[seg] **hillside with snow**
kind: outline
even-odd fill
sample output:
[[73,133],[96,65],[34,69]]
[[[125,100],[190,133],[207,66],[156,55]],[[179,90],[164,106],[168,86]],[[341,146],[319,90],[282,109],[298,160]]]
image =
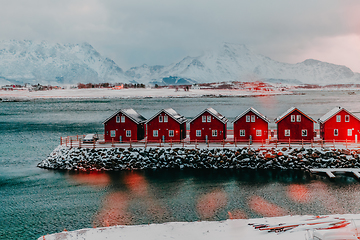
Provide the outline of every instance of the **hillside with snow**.
[[76,83],[81,82],[86,83],[90,82],[94,83],[107,82],[129,82],[128,78],[123,74],[123,70],[113,61],[103,56],[98,52],[88,43],[76,44],[55,44],[44,42],[22,41],[10,40],[12,41],[0,41],[0,84],[7,84],[27,83],[36,84],[50,84],[59,85]]
[[132,82],[136,83],[168,85],[173,84],[184,84],[235,81],[249,82],[258,80],[273,83],[306,84],[317,84],[321,85],[336,84],[360,83],[360,74],[352,72],[348,67],[309,59],[296,64],[282,63],[260,54],[255,53],[242,44],[223,43],[217,50],[210,51],[196,57],[187,57],[176,63],[165,66],[149,66],[145,64],[138,67],[133,67],[125,72],[112,60],[103,56],[88,43],[76,44],[56,44],[44,42],[22,41],[12,40],[10,41],[0,41],[0,85],[11,84],[45,84],[59,85],[83,83],[98,83],[105,82],[116,83],[120,82],[125,83]]
[[144,83],[151,82],[166,83],[166,80],[170,78],[175,82],[179,80],[199,83],[229,81],[252,81],[261,80],[271,82],[280,82],[298,84],[304,83],[309,84],[318,84],[323,85],[327,84],[354,83],[360,83],[360,74],[352,72],[348,67],[319,61],[311,59],[295,64],[282,63],[260,54],[255,53],[242,44],[236,44],[224,43],[218,50],[205,53],[197,57],[186,57],[179,62],[162,68],[158,67],[159,71],[149,71],[150,67],[146,65],[130,69],[124,73],[135,81]]

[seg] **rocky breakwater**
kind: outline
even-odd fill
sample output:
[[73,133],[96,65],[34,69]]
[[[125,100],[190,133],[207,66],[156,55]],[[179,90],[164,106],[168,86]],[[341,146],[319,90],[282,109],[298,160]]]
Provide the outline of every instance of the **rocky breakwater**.
[[101,171],[122,170],[145,169],[175,168],[180,169],[188,168],[197,169],[241,169],[245,168],[252,169],[292,169],[307,170],[313,168],[360,168],[359,150],[337,149],[299,148],[262,148],[258,149],[243,147],[245,148],[201,148],[197,149],[179,148],[106,148],[100,149],[78,148],[71,148],[63,146],[59,146],[45,159],[37,165],[41,168],[80,171]]

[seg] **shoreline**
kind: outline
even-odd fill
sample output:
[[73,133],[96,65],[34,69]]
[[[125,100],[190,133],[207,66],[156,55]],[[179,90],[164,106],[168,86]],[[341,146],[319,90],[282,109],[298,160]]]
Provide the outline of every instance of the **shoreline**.
[[17,101],[29,101],[37,99],[129,99],[162,98],[188,98],[211,97],[217,98],[226,97],[258,97],[280,95],[290,95],[295,94],[291,91],[273,91],[269,92],[265,91],[252,91],[228,89],[192,89],[189,91],[176,91],[173,89],[160,88],[162,89],[121,89],[123,90],[103,89],[64,89],[40,91],[33,91],[31,92],[24,90],[5,91],[1,89],[0,94],[0,101],[6,102]]
[[251,169],[299,170],[308,171],[311,169],[330,168],[360,168],[360,150],[341,149],[301,148],[284,147],[280,148],[251,148],[247,147],[229,148],[168,148],[162,147],[140,148],[120,148],[116,147],[106,148],[75,148],[59,145],[49,156],[37,165],[40,168],[60,170],[79,171],[122,171],[152,169]]

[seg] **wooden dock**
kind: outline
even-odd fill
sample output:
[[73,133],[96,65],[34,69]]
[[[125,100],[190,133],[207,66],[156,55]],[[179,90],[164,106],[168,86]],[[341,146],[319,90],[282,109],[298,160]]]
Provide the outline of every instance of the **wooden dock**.
[[320,168],[318,169],[310,169],[310,172],[313,173],[317,174],[321,173],[325,173],[328,177],[332,179],[335,178],[335,174],[352,174],[358,179],[360,179],[360,168]]

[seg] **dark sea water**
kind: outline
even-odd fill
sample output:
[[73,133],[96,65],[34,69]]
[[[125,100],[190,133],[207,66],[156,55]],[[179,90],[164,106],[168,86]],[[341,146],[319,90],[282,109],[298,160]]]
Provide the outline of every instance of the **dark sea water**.
[[346,91],[308,91],[304,94],[266,97],[228,98],[182,98],[150,99],[46,100],[35,100],[27,102],[0,102],[0,135],[2,139],[0,146],[0,239],[35,239],[43,235],[67,230],[119,224],[137,224],[160,223],[172,221],[221,220],[231,217],[236,218],[247,218],[293,214],[309,214],[360,213],[360,183],[351,177],[338,177],[335,181],[297,171],[276,171],[172,170],[143,171],[100,173],[75,173],[40,169],[35,166],[50,153],[59,143],[61,136],[91,133],[103,133],[103,121],[119,108],[132,107],[147,118],[153,115],[163,108],[171,107],[188,118],[195,116],[206,107],[213,107],[232,121],[238,114],[252,106],[272,120],[290,107],[295,106],[316,120],[335,106],[342,106],[358,115],[360,111],[360,92],[351,95]]

